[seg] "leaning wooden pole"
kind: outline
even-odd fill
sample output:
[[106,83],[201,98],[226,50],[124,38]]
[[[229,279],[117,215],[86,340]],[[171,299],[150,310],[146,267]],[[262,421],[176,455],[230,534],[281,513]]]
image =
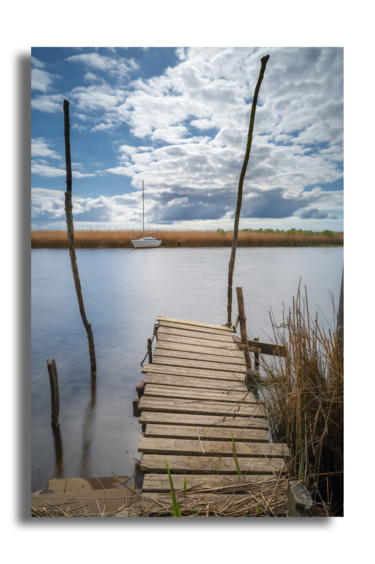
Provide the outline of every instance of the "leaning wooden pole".
[[91,375],[96,375],[96,360],[94,340],[91,326],[88,322],[85,311],[79,275],[75,250],[75,243],[72,206],[72,178],[71,163],[70,138],[69,101],[64,100],[64,129],[65,143],[66,165],[66,179],[67,189],[65,193],[65,208],[67,228],[68,243],[72,270],[81,317],[86,331],[89,343],[89,348],[91,371]]
[[238,235],[239,223],[242,201],[243,185],[251,148],[253,131],[258,95],[268,60],[271,56],[267,55],[261,59],[261,67],[257,83],[254,94],[250,119],[246,151],[244,160],[240,176],[238,190],[237,203],[235,215],[233,238],[232,247],[228,271],[228,278],[227,311],[228,315],[227,320],[228,325],[231,325],[232,321],[232,294],[233,276],[236,254]]

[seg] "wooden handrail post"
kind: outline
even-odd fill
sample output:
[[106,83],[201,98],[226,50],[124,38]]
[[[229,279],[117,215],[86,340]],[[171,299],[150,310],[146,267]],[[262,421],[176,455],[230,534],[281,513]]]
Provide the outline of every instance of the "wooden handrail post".
[[251,369],[251,361],[248,344],[248,340],[246,326],[246,318],[244,304],[243,293],[241,287],[237,287],[236,290],[237,296],[239,317],[241,338],[242,339],[245,361],[247,369]]
[[56,364],[55,359],[47,359],[47,365],[49,376],[50,381],[51,397],[51,425],[56,428],[59,424],[59,396],[58,377]]
[[148,341],[148,347],[147,345],[148,352],[148,356],[149,364],[152,364],[152,339],[149,338]]

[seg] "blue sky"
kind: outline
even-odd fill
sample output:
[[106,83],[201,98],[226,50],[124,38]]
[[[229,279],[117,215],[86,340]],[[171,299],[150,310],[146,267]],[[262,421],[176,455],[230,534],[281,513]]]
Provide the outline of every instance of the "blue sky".
[[76,229],[140,229],[142,224],[141,187],[144,180],[146,204],[146,227],[153,229],[232,229],[240,173],[245,151],[251,104],[262,55],[270,55],[258,102],[251,155],[245,180],[240,228],[322,229],[343,230],[343,49],[331,47],[256,48],[250,47],[102,48],[34,47],[32,51],[32,110],[32,229],[64,229],[65,154],[64,147],[63,99],[69,99],[70,106],[74,220]]

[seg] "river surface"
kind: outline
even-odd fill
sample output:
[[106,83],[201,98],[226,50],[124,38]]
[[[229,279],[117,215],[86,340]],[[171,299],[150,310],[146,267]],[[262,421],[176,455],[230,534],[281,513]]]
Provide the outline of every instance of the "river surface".
[[[120,475],[134,476],[141,430],[137,418],[133,417],[132,399],[136,397],[135,385],[143,379],[140,363],[146,354],[147,339],[151,337],[158,315],[221,324],[226,323],[227,278],[230,249],[205,248],[126,249],[77,250],[77,258],[87,318],[93,329],[97,363],[96,386],[92,386],[87,336],[79,313],[68,250],[42,249],[32,251],[32,289],[31,438],[32,490],[43,488],[51,477],[103,476]],[[269,314],[271,308],[277,322],[282,320],[282,310],[290,306],[300,284],[307,287],[310,313],[317,311],[325,326],[335,327],[333,301],[337,310],[343,265],[343,248],[241,248],[237,250],[233,288],[233,317],[237,317],[236,286],[241,286],[244,294],[248,334],[269,342],[273,335]],[[60,424],[58,433],[53,434],[50,422],[50,387],[46,361],[55,358],[58,372],[60,399]]]

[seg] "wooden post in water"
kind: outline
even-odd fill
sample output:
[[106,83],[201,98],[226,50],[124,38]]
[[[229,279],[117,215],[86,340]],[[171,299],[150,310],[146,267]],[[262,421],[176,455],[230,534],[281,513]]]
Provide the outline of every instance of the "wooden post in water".
[[253,131],[257,101],[260,88],[268,60],[271,56],[267,55],[261,59],[261,67],[257,84],[255,90],[253,100],[248,134],[247,145],[243,164],[240,176],[238,190],[237,203],[235,215],[234,228],[231,253],[228,270],[228,282],[227,305],[227,324],[231,326],[232,320],[232,294],[233,276],[236,253],[238,235],[240,214],[242,202],[243,185],[251,148]]
[[67,190],[65,193],[65,207],[67,228],[68,242],[71,264],[76,291],[81,317],[86,331],[89,343],[89,348],[91,371],[92,378],[96,375],[96,360],[94,340],[91,326],[88,322],[85,311],[75,251],[75,244],[73,220],[72,205],[72,178],[71,163],[70,140],[69,101],[64,100],[64,129],[65,143],[66,165],[66,178]]
[[[259,371],[259,353],[257,348],[255,353],[254,351],[254,361],[255,369],[258,373]],[[257,337],[253,339],[257,342],[259,341],[259,337]]]
[[150,365],[152,362],[152,339],[149,338],[148,340],[148,344],[147,348],[148,352],[148,359]]
[[251,361],[249,349],[248,345],[248,341],[246,325],[246,318],[244,304],[243,293],[241,287],[237,287],[236,290],[237,296],[239,317],[240,329],[241,337],[243,345],[244,356],[247,369],[251,369]]
[[339,344],[342,350],[344,346],[344,272],[342,272],[342,276],[340,293],[339,304],[337,319],[337,335]]
[[47,359],[47,365],[49,376],[50,381],[51,397],[51,425],[56,428],[59,424],[59,398],[58,377],[56,364],[55,359]]

